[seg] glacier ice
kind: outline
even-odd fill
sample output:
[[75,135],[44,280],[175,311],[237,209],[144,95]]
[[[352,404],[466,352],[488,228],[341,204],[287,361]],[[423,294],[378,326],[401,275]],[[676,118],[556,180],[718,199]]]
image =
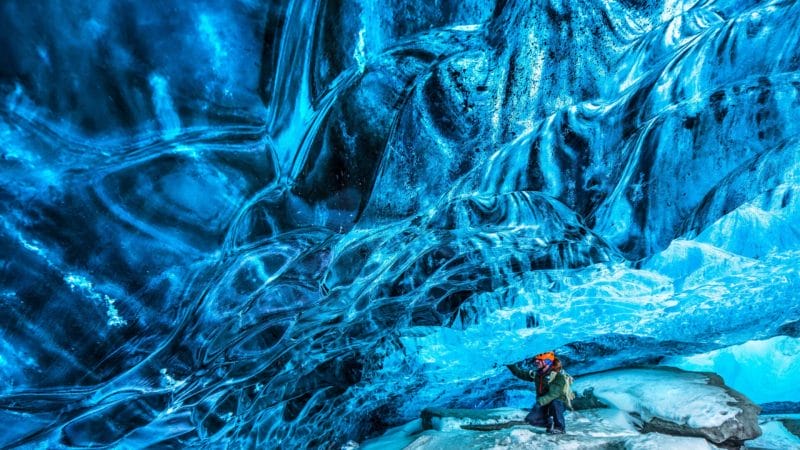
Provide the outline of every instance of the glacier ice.
[[[722,376],[728,385],[741,392],[757,403],[784,402],[800,402],[800,394],[795,385],[800,376],[800,362],[796,357],[799,352],[800,340],[782,335],[766,340],[752,340],[739,345],[719,349],[700,354],[669,357],[662,361],[663,364],[687,370],[713,372]],[[760,388],[765,381],[769,385],[769,389]]]
[[800,4],[794,1],[715,0],[525,1],[250,0],[185,2],[6,2],[0,5],[0,62],[0,400],[0,447],[178,447],[337,448],[366,440],[416,418],[424,407],[489,408],[525,405],[525,387],[502,367],[554,348],[574,374],[650,363],[718,371],[735,386],[775,369],[776,382],[747,394],[763,404],[797,406],[791,385],[798,377],[796,351],[754,361],[744,356],[754,349],[771,356],[800,336],[800,139]]

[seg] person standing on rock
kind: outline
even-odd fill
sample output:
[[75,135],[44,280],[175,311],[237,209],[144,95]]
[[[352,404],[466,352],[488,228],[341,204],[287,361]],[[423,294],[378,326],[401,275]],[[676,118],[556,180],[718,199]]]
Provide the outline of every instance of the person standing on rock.
[[530,412],[524,420],[534,426],[546,427],[546,432],[550,434],[563,434],[565,430],[565,420],[564,416],[565,404],[569,402],[567,391],[570,389],[566,374],[562,369],[562,364],[553,352],[546,352],[535,356],[534,361],[536,371],[530,370],[528,374],[534,381],[537,399]]

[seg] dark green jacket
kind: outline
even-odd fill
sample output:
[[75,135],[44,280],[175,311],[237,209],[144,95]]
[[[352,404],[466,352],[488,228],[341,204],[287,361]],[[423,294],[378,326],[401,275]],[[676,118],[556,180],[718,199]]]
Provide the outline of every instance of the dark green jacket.
[[[565,394],[565,389],[567,382],[565,377],[561,371],[555,372],[551,372],[541,377],[534,372],[532,376],[536,385],[537,403],[542,406],[546,405],[557,399],[567,404],[568,400]],[[541,387],[540,383],[545,383]]]
[[562,371],[554,372],[550,372],[544,381],[545,385],[541,389],[537,380],[539,378],[535,370],[526,370],[515,364],[506,365],[514,375],[522,380],[534,382],[536,387],[535,391],[537,394],[537,403],[542,406],[547,405],[557,398],[569,406],[571,403],[565,393],[565,388],[567,381]]

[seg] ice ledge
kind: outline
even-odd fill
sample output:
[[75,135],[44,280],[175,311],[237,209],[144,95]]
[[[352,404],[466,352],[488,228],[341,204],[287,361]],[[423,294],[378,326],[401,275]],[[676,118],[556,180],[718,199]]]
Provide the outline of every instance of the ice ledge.
[[422,425],[423,429],[433,429],[439,431],[449,431],[461,429],[489,431],[507,428],[517,425],[527,425],[524,421],[527,411],[511,408],[501,408],[486,410],[460,409],[426,408],[421,412]]

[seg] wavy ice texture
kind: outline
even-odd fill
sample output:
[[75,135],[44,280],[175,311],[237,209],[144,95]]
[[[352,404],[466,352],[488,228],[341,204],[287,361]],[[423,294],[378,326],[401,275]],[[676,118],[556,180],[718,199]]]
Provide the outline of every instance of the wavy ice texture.
[[162,2],[159,7],[135,2],[11,2],[0,5],[3,53],[0,75],[0,268],[0,446],[85,447],[339,447],[416,418],[423,407],[506,407],[509,391],[521,389],[502,366],[556,347],[573,373],[658,361],[797,332],[800,315],[798,200],[800,77],[800,5],[793,1],[439,1],[250,1]]

